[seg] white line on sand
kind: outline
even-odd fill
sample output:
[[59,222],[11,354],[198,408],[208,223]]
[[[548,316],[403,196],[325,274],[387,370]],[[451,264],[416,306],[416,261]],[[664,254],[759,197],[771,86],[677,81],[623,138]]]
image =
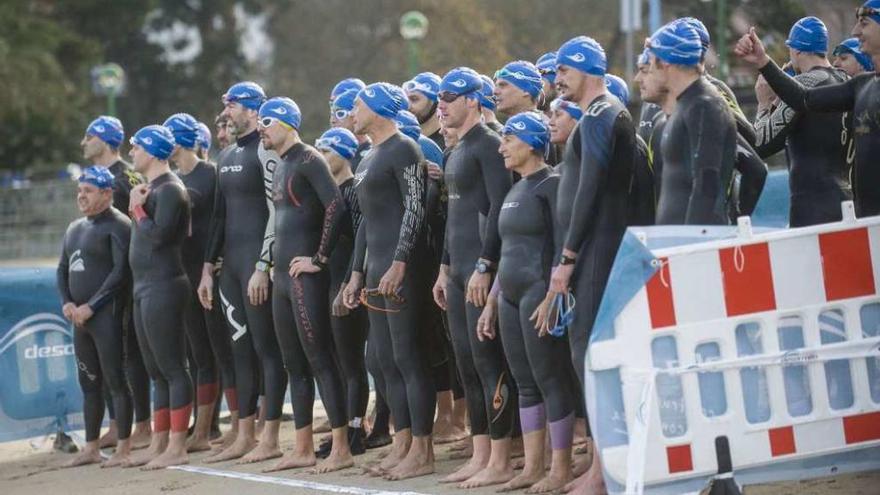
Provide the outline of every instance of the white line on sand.
[[221,477],[300,488],[336,493],[356,495],[427,495],[417,492],[406,492],[369,489],[336,485],[263,475],[231,471],[227,471],[197,466],[182,465],[168,468],[183,471]]

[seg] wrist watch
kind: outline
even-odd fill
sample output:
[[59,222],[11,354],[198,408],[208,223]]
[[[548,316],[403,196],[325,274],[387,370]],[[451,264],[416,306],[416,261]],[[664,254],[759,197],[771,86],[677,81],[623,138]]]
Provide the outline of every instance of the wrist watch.
[[569,257],[564,254],[562,254],[560,260],[560,265],[574,265],[576,262],[576,258]]
[[478,260],[475,267],[476,271],[481,274],[492,273],[495,271],[494,267],[485,261],[483,260]]
[[316,254],[311,260],[312,264],[323,270],[327,267],[327,263],[326,262],[321,260],[321,256],[320,256]]
[[255,268],[260,271],[264,272],[268,272],[270,269],[270,264],[265,261],[261,260],[256,263]]

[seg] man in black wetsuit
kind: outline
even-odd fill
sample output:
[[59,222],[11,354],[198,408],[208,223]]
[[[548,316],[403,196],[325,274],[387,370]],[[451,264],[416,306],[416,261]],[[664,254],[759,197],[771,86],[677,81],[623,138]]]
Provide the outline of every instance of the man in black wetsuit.
[[[766,93],[756,93],[758,97],[758,109],[755,125],[757,136],[756,148],[761,157],[768,157],[786,148],[788,160],[791,201],[789,227],[798,227],[840,221],[842,217],[840,203],[852,197],[847,175],[845,139],[842,143],[844,113],[797,112],[783,102],[773,106]],[[843,82],[849,78],[844,72],[833,68],[826,57],[828,50],[828,32],[823,22],[815,17],[806,17],[795,23],[786,42],[793,68],[797,74],[794,78],[806,88],[822,87]]]
[[438,95],[441,79],[438,75],[431,72],[423,72],[404,83],[402,87],[406,93],[409,104],[409,111],[417,117],[421,128],[421,133],[431,139],[442,150],[444,146],[440,129],[439,115],[437,111]]
[[[143,177],[132,170],[131,166],[120,157],[119,149],[124,139],[124,130],[121,122],[114,117],[100,116],[90,123],[81,142],[84,158],[91,163],[105,167],[113,174],[113,207],[124,213],[128,212],[129,192],[133,187],[144,182]],[[123,357],[126,376],[132,395],[135,425],[130,437],[132,449],[143,448],[149,444],[151,435],[150,414],[150,382],[137,341],[133,324],[130,297],[129,294],[123,323]],[[117,438],[115,412],[107,390],[105,390],[105,398],[110,414],[110,430],[98,441],[101,448],[113,446]],[[130,294],[130,287],[123,292]],[[130,284],[130,276],[125,279]]]
[[[636,138],[631,116],[619,100],[607,92],[605,77],[607,64],[604,50],[596,41],[584,35],[565,42],[557,52],[557,90],[562,98],[577,103],[583,112],[583,116],[569,138],[558,170],[561,176],[558,194],[557,223],[564,241],[544,306],[557,294],[572,291],[577,299],[577,309],[568,332],[573,364],[582,390],[587,343],[612,264],[627,224],[627,204],[636,146]],[[576,488],[586,490],[600,487],[603,483],[598,458],[594,455],[589,469],[576,483]]]
[[[862,51],[857,38],[849,38],[840,43],[834,50],[833,66],[846,72],[851,78],[867,72],[874,72],[875,67],[870,57]],[[853,116],[851,112],[846,112],[843,123],[844,128],[841,140],[846,150],[847,178],[851,176],[855,154]]]
[[494,74],[495,87],[494,92],[497,110],[509,117],[525,111],[537,111],[538,100],[541,95],[543,84],[543,80],[539,71],[531,62],[521,60],[508,63]]
[[[330,123],[331,127],[338,127],[346,129],[353,132],[354,128],[354,121],[352,113],[359,89],[349,89],[339,94],[331,103]],[[355,154],[350,163],[353,173],[356,171],[360,162],[366,155],[370,148],[370,142],[367,136],[362,134],[355,134],[358,144]]]
[[146,366],[154,385],[153,403],[154,429],[150,447],[145,451],[131,456],[130,465],[146,465],[145,469],[159,469],[188,462],[186,439],[192,407],[192,384],[186,365],[183,321],[187,300],[192,295],[183,264],[182,245],[189,232],[190,220],[189,200],[184,184],[171,172],[168,161],[175,144],[173,134],[164,126],[153,125],[142,128],[131,139],[134,170],[143,174],[149,183],[132,188],[129,209],[133,219],[129,257],[134,283],[134,319],[138,338]]
[[737,131],[732,112],[713,85],[702,76],[700,66],[703,51],[698,33],[687,21],[679,20],[668,24],[657,31],[648,42],[652,66],[645,77],[646,82],[657,86],[674,108],[664,108],[669,117],[664,127],[662,147],[663,171],[656,224],[672,224],[725,225],[729,223],[727,208],[727,192],[730,186],[737,146]]
[[336,361],[330,321],[330,278],[328,264],[340,232],[345,212],[344,201],[320,153],[300,140],[298,130],[301,124],[301,113],[295,102],[289,98],[277,97],[264,102],[259,111],[259,130],[263,146],[278,153],[282,159],[276,168],[273,178],[273,198],[275,205],[276,236],[272,302],[275,329],[288,374],[296,429],[295,449],[289,452],[272,470],[277,470],[310,466],[316,463],[312,429],[312,412],[315,396],[314,382],[316,381],[332,428],[333,448],[329,455],[313,472],[320,473],[338,470],[353,465],[347,437],[347,419],[344,387]]
[[[770,86],[780,99],[796,112],[849,112],[853,114],[854,156],[851,180],[857,215],[868,216],[880,214],[880,168],[875,166],[876,158],[880,152],[880,122],[875,117],[880,111],[880,83],[873,73],[862,74],[845,82],[812,89],[806,87],[784,73],[767,55],[753,28],[737,42],[735,51],[744,61],[758,68]],[[875,67],[880,61],[880,0],[869,0],[857,11],[857,21],[851,34],[859,39],[861,50],[872,57]]]
[[[259,106],[266,98],[261,86],[251,81],[232,85],[224,96],[224,113],[234,127],[236,143],[224,151],[218,166],[219,175],[208,245],[198,294],[202,305],[209,310],[213,304],[213,267],[222,255],[223,260],[219,283],[220,303],[231,334],[239,414],[239,432],[235,442],[226,449],[205,460],[211,462],[243,457],[242,462],[257,462],[282,455],[278,445],[278,432],[287,379],[272,320],[269,277],[274,239],[274,207],[271,202],[272,174],[279,159],[276,153],[262,149],[257,130],[257,115]],[[266,416],[266,423],[258,446],[255,436],[255,417],[261,372],[265,396],[263,406]]]
[[228,147],[232,142],[230,134],[228,132],[228,118],[222,113],[215,117],[215,123],[216,137],[220,151],[221,151]]
[[550,106],[551,102],[558,98],[555,86],[556,68],[556,52],[552,51],[544,54],[534,63],[542,78],[542,95],[538,107],[549,119],[551,111]]
[[445,169],[445,181],[448,191],[448,214],[445,236],[445,247],[440,269],[433,291],[436,303],[447,312],[456,361],[467,401],[474,447],[472,459],[443,480],[450,482],[462,482],[460,486],[468,488],[507,482],[514,476],[510,460],[511,439],[515,420],[515,388],[506,365],[500,341],[478,341],[475,330],[476,324],[486,300],[500,252],[497,220],[504,197],[513,181],[498,150],[500,137],[481,123],[480,95],[483,85],[479,74],[471,69],[462,67],[451,71],[442,78],[439,109],[444,126],[458,134],[459,141],[448,158]]
[[640,94],[643,103],[640,110],[639,124],[636,134],[646,142],[648,157],[648,164],[654,179],[654,204],[656,208],[660,195],[663,163],[661,149],[663,129],[668,116],[661,106],[666,100],[667,92],[654,81],[645,81],[650,69],[650,52],[646,47],[638,59],[637,66],[638,70],[633,81],[639,86]]
[[427,247],[425,233],[427,174],[424,159],[416,143],[399,133],[393,117],[408,104],[403,89],[387,83],[373,83],[359,93],[354,112],[356,132],[367,134],[373,144],[371,151],[363,160],[354,179],[363,219],[358,230],[351,278],[344,291],[345,305],[351,309],[357,306],[359,295],[369,309],[370,327],[369,346],[377,346],[387,400],[393,416],[396,430],[391,451],[377,469],[388,479],[396,480],[431,474],[434,469],[434,456],[431,438],[435,405],[435,392],[430,374],[428,350],[423,346],[427,336],[422,330],[420,318],[428,297],[425,286],[430,284],[419,261]]
[[99,435],[104,412],[103,383],[109,388],[117,417],[117,434],[116,451],[102,466],[107,467],[117,466],[128,461],[131,446],[129,437],[132,417],[132,400],[126,385],[123,366],[123,328],[126,304],[130,298],[125,292],[128,287],[129,270],[127,262],[131,223],[127,216],[111,206],[114,177],[105,167],[93,166],[85,169],[80,177],[77,192],[77,204],[84,217],[71,223],[64,237],[57,273],[57,284],[62,300],[62,312],[74,325],[74,346],[78,370],[78,378],[83,394],[83,413],[87,443],[81,453],[64,465],[70,467],[102,462],[99,444]]
[[213,164],[200,160],[195,148],[199,145],[198,122],[190,114],[180,113],[168,118],[164,124],[172,133],[175,139],[175,147],[170,159],[177,168],[176,173],[186,187],[190,202],[191,220],[190,234],[183,243],[183,261],[192,292],[187,302],[184,321],[196,386],[196,421],[192,435],[188,441],[188,452],[210,450],[209,438],[214,406],[219,396],[218,368],[222,372],[226,398],[230,411],[233,428],[237,428],[238,410],[235,392],[235,378],[231,350],[231,342],[219,309],[205,310],[199,303],[195,289],[199,283],[208,239],[217,179],[216,168]]

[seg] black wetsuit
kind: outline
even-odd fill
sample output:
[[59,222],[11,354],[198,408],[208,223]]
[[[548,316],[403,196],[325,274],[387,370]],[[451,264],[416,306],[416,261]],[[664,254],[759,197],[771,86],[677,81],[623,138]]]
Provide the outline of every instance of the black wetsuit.
[[500,122],[496,121],[492,121],[485,124],[492,131],[500,136],[501,133],[503,129],[503,125]]
[[636,132],[640,138],[644,139],[646,143],[650,143],[658,122],[666,120],[666,115],[661,107],[655,103],[650,103],[644,102],[639,112],[639,127]]
[[62,251],[57,270],[57,284],[63,304],[72,303],[77,305],[88,304],[94,313],[81,328],[74,328],[74,346],[78,370],[78,378],[83,394],[83,412],[87,442],[98,440],[104,411],[103,386],[107,385],[117,416],[118,438],[124,440],[130,436],[132,416],[132,399],[126,386],[123,362],[123,327],[130,295],[126,291],[129,286],[128,252],[131,227],[131,221],[116,209],[111,207],[99,214],[74,221],[68,228],[63,240]]
[[183,324],[185,309],[192,291],[183,266],[182,247],[190,228],[189,199],[184,185],[177,176],[169,172],[155,178],[149,183],[150,191],[143,206],[134,210],[129,260],[134,279],[134,311],[135,327],[147,370],[154,383],[153,407],[155,431],[185,432],[188,428],[192,403],[192,384],[186,366]]
[[340,233],[346,205],[323,157],[317,150],[300,142],[294,145],[283,154],[274,176],[274,194],[276,230],[274,281],[272,296],[273,314],[277,336],[288,374],[296,428],[301,429],[311,424],[316,381],[332,428],[343,427],[347,421],[345,390],[335,357],[330,318],[330,276],[329,269],[323,269],[315,273],[304,273],[295,278],[289,275],[291,261],[297,257],[329,259]]
[[362,220],[357,233],[353,270],[365,274],[365,288],[374,289],[394,261],[406,262],[405,273],[399,294],[404,302],[399,304],[380,296],[369,297],[369,305],[397,312],[369,311],[369,347],[378,350],[378,359],[384,381],[385,397],[390,407],[397,432],[411,427],[413,436],[431,435],[433,425],[436,397],[430,374],[430,350],[424,345],[431,334],[422,325],[421,318],[429,301],[427,297],[431,282],[422,263],[427,244],[425,233],[427,171],[420,149],[414,141],[398,133],[373,148],[360,164],[354,181],[362,214]]
[[628,218],[628,225],[648,226],[654,224],[656,205],[654,191],[654,174],[650,160],[650,152],[647,143],[636,134],[636,141],[637,145],[629,193]]
[[442,134],[439,128],[427,138],[431,139],[442,151],[446,149],[445,139]]
[[[229,335],[218,304],[210,310],[205,310],[199,302],[196,294],[192,294],[186,309],[185,321],[190,352],[196,367],[197,405],[210,405],[216,400],[219,390],[217,370],[219,367],[228,407],[232,410],[237,410],[237,399],[235,391],[235,374]],[[188,174],[177,172],[189,195],[191,214],[191,234],[183,244],[183,257],[188,279],[193,290],[199,286],[210,228],[217,178],[216,166],[200,160]]]
[[247,418],[255,414],[262,376],[265,395],[266,420],[280,419],[287,381],[287,377],[272,321],[271,298],[259,306],[250,305],[246,288],[258,261],[271,262],[271,254],[274,237],[267,234],[267,226],[274,230],[274,223],[267,201],[267,189],[271,191],[271,174],[274,170],[275,162],[261,160],[258,132],[252,131],[225,150],[217,166],[219,173],[206,261],[214,264],[222,256],[223,262],[219,279],[219,288],[221,308],[226,318],[231,337],[240,418]]
[[594,99],[569,137],[563,159],[559,167],[561,178],[558,192],[557,221],[564,240],[563,247],[578,254],[570,284],[577,301],[574,319],[568,331],[573,366],[582,386],[584,382],[584,361],[590,334],[616,253],[626,228],[628,196],[636,150],[636,136],[631,116],[619,100],[606,93]]
[[[772,109],[767,109],[757,115],[756,126],[758,132],[757,151],[764,158],[786,149],[789,163],[789,181],[791,196],[790,227],[798,227],[840,221],[842,217],[840,202],[853,199],[847,176],[846,155],[846,143],[840,141],[843,130],[843,113],[797,112],[783,102]],[[844,72],[828,67],[816,67],[796,76],[796,80],[806,88],[817,88],[838,84],[848,79]]]
[[729,223],[727,208],[727,195],[736,156],[737,132],[733,115],[716,90],[703,78],[698,78],[679,95],[675,110],[664,125],[662,146],[663,164],[662,188],[657,213],[657,225],[672,224],[725,225]]
[[477,124],[466,133],[452,151],[445,166],[445,183],[448,190],[448,214],[445,236],[445,250],[442,262],[449,267],[446,291],[448,320],[457,365],[468,405],[472,435],[489,435],[494,439],[500,439],[511,434],[515,419],[514,382],[509,379],[501,342],[497,340],[479,341],[475,331],[482,309],[466,301],[467,284],[480,257],[496,264],[502,247],[497,227],[498,217],[504,198],[512,183],[511,173],[506,170],[503,159],[499,152],[500,138],[484,124]]
[[498,224],[502,241],[498,277],[501,291],[498,298],[500,329],[505,353],[518,389],[520,422],[523,434],[543,429],[549,419],[551,443],[555,449],[570,447],[576,399],[579,395],[571,373],[560,372],[560,363],[566,363],[571,355],[568,341],[565,337],[539,336],[529,318],[545,297],[549,285],[551,268],[555,263],[561,241],[560,230],[554,225],[559,178],[549,166],[523,178],[514,185],[505,197]]
[[359,164],[368,153],[370,149],[371,145],[369,141],[365,141],[358,144],[354,157],[350,161],[350,165],[353,173],[357,171]]

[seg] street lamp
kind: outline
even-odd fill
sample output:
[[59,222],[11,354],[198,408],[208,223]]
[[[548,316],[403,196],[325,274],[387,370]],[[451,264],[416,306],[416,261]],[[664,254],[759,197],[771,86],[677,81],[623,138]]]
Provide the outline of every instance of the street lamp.
[[94,93],[99,96],[107,96],[108,115],[112,116],[116,116],[115,100],[117,96],[121,94],[125,86],[125,73],[121,66],[115,63],[109,63],[96,66],[91,69],[92,87]]
[[408,61],[411,74],[416,74],[419,70],[419,64],[418,41],[424,38],[427,34],[429,22],[426,16],[422,13],[418,11],[408,11],[401,16],[400,21],[400,33],[403,39],[407,41],[408,53]]

